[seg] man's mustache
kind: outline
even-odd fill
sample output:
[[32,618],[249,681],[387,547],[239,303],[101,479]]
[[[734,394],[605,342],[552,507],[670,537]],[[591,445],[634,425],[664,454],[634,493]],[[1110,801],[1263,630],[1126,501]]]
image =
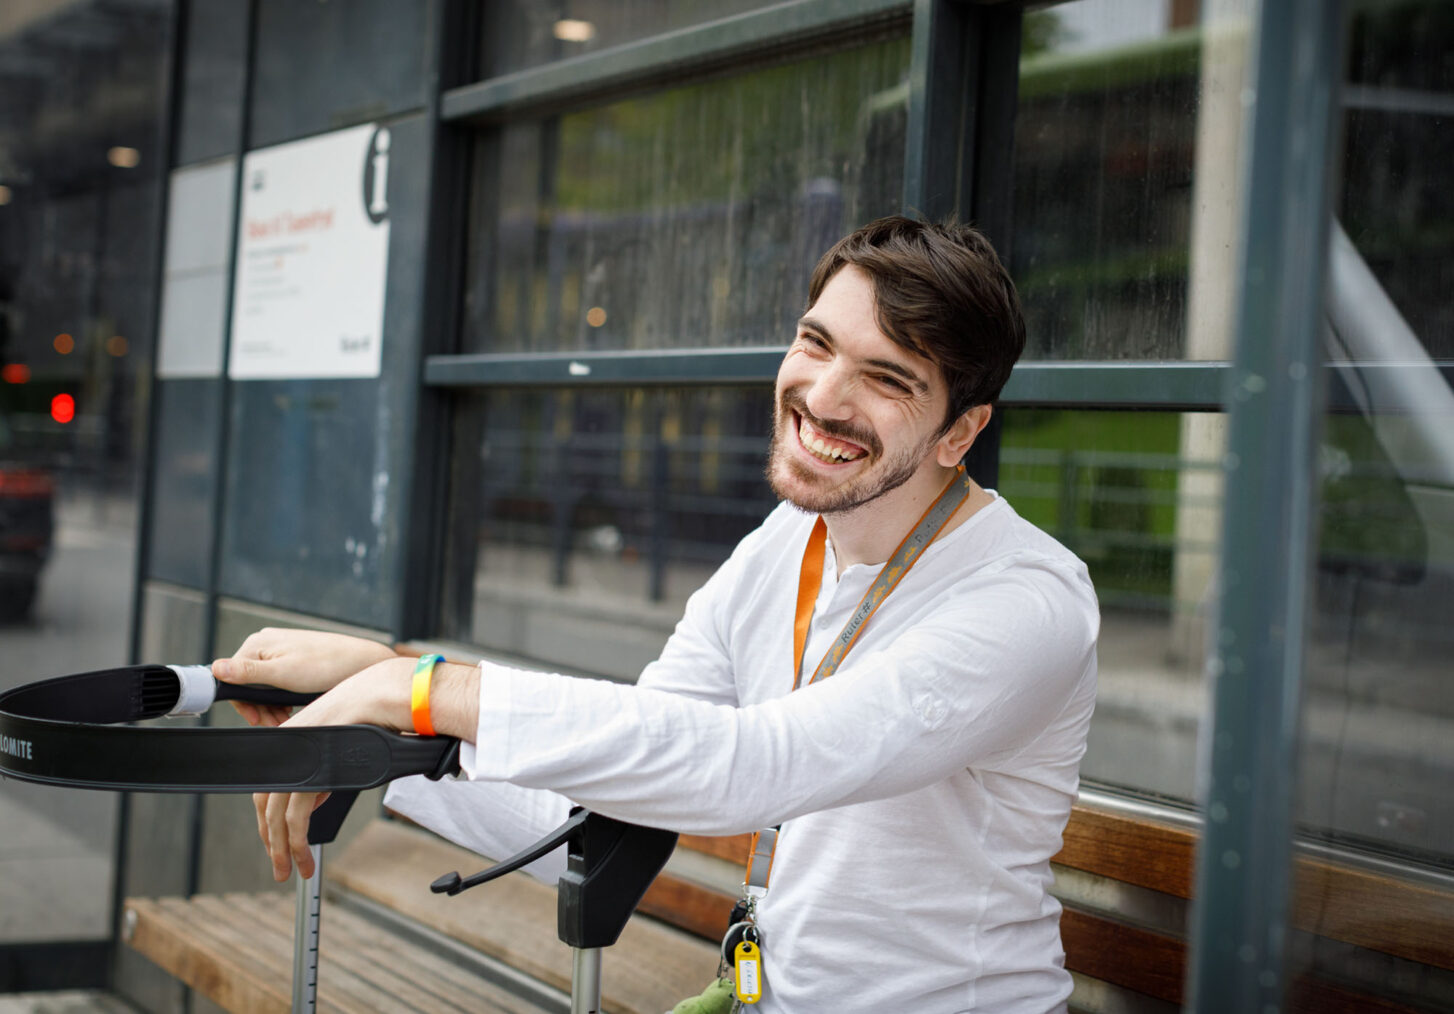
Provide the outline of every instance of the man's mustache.
[[881,454],[882,448],[877,436],[870,431],[856,428],[847,424],[820,420],[808,410],[800,394],[792,390],[783,392],[780,400],[782,409],[795,412],[804,419],[820,434],[854,443],[865,448],[874,456]]

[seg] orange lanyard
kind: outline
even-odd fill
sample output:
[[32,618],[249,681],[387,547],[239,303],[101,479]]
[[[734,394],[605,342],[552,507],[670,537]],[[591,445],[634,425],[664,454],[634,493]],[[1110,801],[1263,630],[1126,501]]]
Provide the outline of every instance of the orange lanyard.
[[[854,644],[871,616],[894,589],[967,498],[974,487],[972,481],[960,464],[955,475],[896,548],[815,670],[808,684],[831,675]],[[816,521],[808,540],[800,570],[794,627],[793,690],[799,689],[801,677],[800,666],[817,598],[821,587],[826,545],[826,524],[821,515]]]
[[[811,684],[832,675],[851,648],[875,611],[895,588],[970,495],[975,486],[961,464],[956,474],[896,548],[807,682]],[[826,546],[826,524],[820,515],[815,523],[806,545],[800,570],[794,626],[793,690],[798,689],[801,681],[801,663],[817,598],[821,588]],[[765,893],[777,840],[777,828],[753,833],[743,891],[756,888]]]

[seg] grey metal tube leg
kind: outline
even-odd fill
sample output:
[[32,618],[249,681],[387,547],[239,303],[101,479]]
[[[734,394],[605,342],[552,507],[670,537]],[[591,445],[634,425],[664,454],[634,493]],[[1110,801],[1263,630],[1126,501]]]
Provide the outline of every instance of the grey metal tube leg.
[[311,878],[299,879],[296,893],[292,1009],[293,1014],[313,1014],[316,1008],[319,935],[321,908],[321,890],[323,861],[322,845],[309,845],[315,870]]
[[574,948],[573,953],[573,964],[571,1005],[571,1014],[599,1014],[601,1005],[601,966],[602,952],[601,948]]

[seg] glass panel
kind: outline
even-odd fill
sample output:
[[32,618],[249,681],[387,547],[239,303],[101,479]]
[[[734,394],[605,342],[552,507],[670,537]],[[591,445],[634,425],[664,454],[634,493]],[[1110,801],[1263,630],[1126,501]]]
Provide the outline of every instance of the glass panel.
[[151,481],[147,575],[197,589],[205,588],[211,559],[216,461],[220,424],[220,379],[189,379],[164,381],[157,385],[158,421],[154,435],[154,466]]
[[[158,204],[165,171],[165,91],[172,47],[171,4],[5,4],[0,42],[0,639],[5,655],[0,687],[123,663],[127,657],[133,596],[137,493],[145,429],[161,225]],[[5,952],[5,983],[55,981],[45,949],[17,945],[110,938],[117,797],[0,779],[0,950]]]
[[184,78],[181,91],[176,149],[178,166],[236,153],[240,140],[240,123],[246,74],[246,51],[249,5],[229,0],[189,0],[185,24]]
[[389,0],[352,0],[348,3],[296,3],[291,0],[259,0],[250,146],[256,148],[423,107],[428,99],[428,77],[434,45],[430,11],[439,4],[393,2]]
[[770,5],[778,0],[552,0],[546,4],[534,0],[510,0],[486,5],[481,46],[483,76],[494,76],[559,60]]
[[1334,836],[1359,838],[1454,860],[1454,692],[1447,665],[1454,642],[1448,621],[1454,587],[1454,400],[1446,385],[1442,402],[1402,416],[1332,416],[1325,421],[1321,459],[1324,474],[1321,542],[1315,581],[1304,722],[1302,821],[1310,827]]
[[681,614],[686,600],[777,503],[762,475],[771,417],[771,389],[742,389],[506,392],[475,396],[460,408],[446,591],[447,635],[558,667],[632,680],[657,655]]
[[480,143],[466,306],[465,352],[784,344],[799,313],[812,265],[824,248],[859,224],[896,210],[901,196],[908,42],[895,40],[544,120],[514,124],[485,136]]
[[[1309,602],[1308,648],[1298,760],[1299,837],[1339,846],[1332,854],[1303,859],[1331,864],[1331,873],[1297,877],[1289,961],[1291,977],[1333,979],[1365,994],[1364,1009],[1390,1002],[1426,1010],[1454,1009],[1454,979],[1448,942],[1454,935],[1454,690],[1449,661],[1454,645],[1449,619],[1454,596],[1454,391],[1434,360],[1454,358],[1454,316],[1449,307],[1454,208],[1447,190],[1454,105],[1454,6],[1435,0],[1354,5],[1345,103],[1339,214],[1329,266],[1329,356],[1367,365],[1342,368],[1356,411],[1324,418],[1319,460],[1323,477],[1321,530]],[[1356,894],[1340,872],[1355,867]]]
[[1100,673],[1097,707],[1081,772],[1085,780],[1189,800],[1194,794],[1197,725],[1203,708],[1202,674],[1222,516],[1221,448],[1225,442],[1224,417],[1208,414],[1034,410],[1014,410],[1005,413],[998,489],[1022,516],[1058,539],[1087,563],[1101,604]]
[[1454,359],[1454,302],[1447,297],[1454,285],[1454,191],[1447,183],[1454,158],[1454,62],[1446,58],[1454,44],[1454,8],[1440,2],[1415,2],[1364,7],[1353,20],[1350,79],[1345,91],[1343,193],[1339,211],[1344,227],[1429,354],[1438,359]]
[[415,455],[412,424],[417,408],[421,308],[425,281],[425,229],[404,226],[423,222],[426,217],[430,122],[421,114],[392,122],[387,194],[391,227],[384,290],[383,342],[379,377],[343,379],[259,379],[232,383],[221,568],[218,584],[224,593],[251,601],[380,629],[393,625],[407,532],[401,529],[401,506],[408,491],[408,463]]
[[1241,97],[1247,51],[1245,18],[1235,16],[1236,1],[1216,4],[1217,19],[1198,24],[1198,4],[1155,0],[1082,0],[1026,13],[1015,146],[1014,238],[1009,262],[1026,307],[1029,359],[1226,359],[1234,259],[1239,153],[1244,113]]

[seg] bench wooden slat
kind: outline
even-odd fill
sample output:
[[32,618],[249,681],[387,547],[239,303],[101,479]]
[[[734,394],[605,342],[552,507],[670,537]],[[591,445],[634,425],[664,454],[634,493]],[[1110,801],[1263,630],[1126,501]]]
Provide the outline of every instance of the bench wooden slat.
[[[201,896],[191,899],[128,899],[127,910],[136,914],[128,944],[226,1010],[260,1014],[288,1014],[291,1004],[293,905],[288,894]],[[421,948],[383,932],[355,914],[334,905],[322,914],[317,1008],[324,1014],[368,1014],[379,1011],[478,1012],[485,1014],[541,1014],[540,1008]]]
[[[364,829],[329,868],[329,877],[346,889],[405,915],[564,992],[570,990],[571,952],[556,936],[556,890],[518,873],[453,898],[429,893],[428,883],[453,869],[468,875],[482,863],[476,855],[398,822],[376,821]],[[614,1011],[660,1014],[681,999],[699,993],[717,971],[716,946],[669,927],[634,917],[603,960],[602,991],[604,1006]]]
[[[347,1010],[407,1010],[412,1009],[469,1010],[468,1001],[459,1002],[439,995],[417,968],[410,968],[407,980],[399,977],[400,955],[397,949],[384,964],[361,961],[359,951],[369,936],[370,927],[346,913],[329,908],[321,914],[318,996]],[[229,895],[195,901],[212,903],[201,907],[203,912],[219,904],[267,929],[265,938],[258,943],[267,949],[279,968],[291,973],[294,909],[281,895]],[[424,956],[411,955],[411,964]]]
[[[218,926],[235,923],[235,935],[242,934],[250,938],[246,944],[259,959],[269,961],[274,972],[291,990],[294,914],[292,898],[283,894],[248,895],[229,894],[218,897],[200,896],[194,900],[193,913]],[[317,987],[320,1007],[353,1014],[367,1011],[420,1009],[393,991],[349,973],[342,961],[353,949],[352,928],[344,920],[330,919],[331,912],[324,915],[320,946]],[[341,937],[346,937],[345,946],[337,946]],[[329,929],[333,930],[331,947]]]
[[259,1014],[286,1014],[290,1007],[289,978],[280,980],[273,970],[246,955],[199,946],[188,922],[172,903],[182,900],[134,898],[126,902],[127,943],[176,978],[202,993],[223,1008],[233,1011],[253,1011]]
[[651,886],[638,906],[639,911],[672,924],[687,932],[710,942],[720,941],[726,932],[732,908],[736,901],[735,897],[663,872]]
[[1298,929],[1454,972],[1454,893],[1302,856],[1295,862],[1292,922]]
[[[539,1008],[422,947],[401,948],[401,939],[347,909],[328,906],[322,916],[321,963],[329,975],[336,971],[367,983],[394,998],[384,1009],[397,1010],[412,1005],[432,1011],[486,1012],[490,1014],[539,1014]],[[343,933],[330,934],[336,928]]]
[[[1176,1005],[1182,1004],[1187,945],[1179,939],[1067,906],[1061,917],[1062,938],[1068,955],[1074,950],[1076,961],[1066,965],[1078,972]],[[1288,987],[1287,1005],[1294,1014],[1419,1014],[1418,1009],[1339,984],[1332,984],[1307,975],[1295,976]]]
[[707,836],[682,834],[679,839],[679,847],[685,848],[722,859],[743,868],[749,855],[751,835],[741,834],[726,836]]
[[1181,1004],[1185,965],[1185,944],[1173,937],[1125,924],[1066,906],[1062,913],[1060,926],[1063,946],[1067,954],[1067,967],[1077,972],[1175,1004]]
[[1078,803],[1073,809],[1063,836],[1063,849],[1051,862],[1187,899],[1192,896],[1195,852],[1198,836],[1192,830],[1102,811]]
[[[1294,885],[1291,922],[1296,929],[1439,968],[1454,970],[1454,892],[1307,855],[1298,855],[1293,862]],[[1198,834],[1195,830],[1077,804],[1064,834],[1064,849],[1052,862],[1189,900],[1192,895]]]

